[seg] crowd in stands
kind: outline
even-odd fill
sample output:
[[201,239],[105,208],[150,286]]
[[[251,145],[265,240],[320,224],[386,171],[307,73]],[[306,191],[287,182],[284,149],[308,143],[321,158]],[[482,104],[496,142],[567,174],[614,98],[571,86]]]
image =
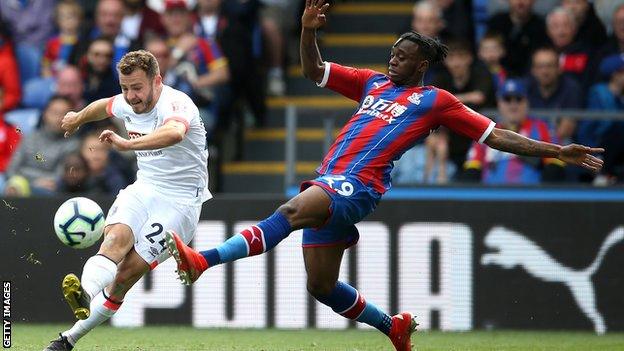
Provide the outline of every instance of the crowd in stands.
[[[304,1],[272,0],[0,0],[0,192],[10,195],[69,193],[114,193],[134,180],[133,154],[121,154],[96,141],[102,129],[123,129],[121,121],[110,119],[81,128],[78,138],[63,139],[59,121],[67,111],[77,111],[92,101],[120,93],[115,65],[127,51],[143,48],[155,54],[165,83],[190,95],[200,108],[211,146],[211,162],[219,162],[226,133],[235,125],[265,126],[267,114],[266,96],[286,94],[283,68],[289,40],[298,40],[287,28],[297,28],[297,9]],[[533,184],[545,182],[592,182],[596,184],[614,184],[624,179],[624,121],[617,119],[585,119],[566,115],[564,111],[582,109],[615,112],[624,110],[624,0],[420,0],[414,5],[412,22],[407,28],[443,40],[451,49],[445,62],[430,68],[424,82],[448,90],[473,110],[497,110],[492,115],[500,127],[512,129],[528,136],[559,143],[577,142],[606,148],[604,172],[597,176],[548,160],[535,160],[494,152],[441,128],[397,162],[395,181],[400,184],[480,181],[489,184]],[[545,109],[562,111],[556,118],[531,113]],[[239,146],[233,158],[241,158]]]
[[[466,182],[479,181],[485,184],[533,184],[559,182],[580,182],[607,185],[624,181],[624,121],[617,114],[624,109],[624,1],[574,0],[548,1],[520,0],[496,1],[421,0],[414,5],[411,29],[439,38],[449,46],[449,54],[444,63],[430,70],[424,82],[450,91],[463,103],[475,110],[496,112],[487,114],[496,121],[498,127],[507,128],[533,138],[564,144],[573,142],[607,149],[604,154],[605,166],[602,174],[596,175],[554,161],[523,158],[489,149],[440,128],[398,162],[395,169],[395,184]],[[596,111],[613,112],[610,119],[583,118],[582,111]],[[485,7],[506,4],[491,16],[484,15]],[[544,114],[544,110],[556,112],[556,116]],[[471,16],[456,16],[462,12],[471,13]],[[535,8],[538,2],[541,6],[541,15]]]

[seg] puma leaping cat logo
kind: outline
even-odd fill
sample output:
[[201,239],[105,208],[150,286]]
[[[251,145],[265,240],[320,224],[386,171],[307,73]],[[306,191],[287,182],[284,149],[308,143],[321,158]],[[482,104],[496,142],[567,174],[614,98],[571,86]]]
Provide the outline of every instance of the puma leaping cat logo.
[[508,270],[519,265],[535,278],[548,282],[557,282],[565,284],[570,290],[581,310],[592,322],[596,333],[601,334],[605,332],[606,328],[603,317],[597,309],[595,291],[591,278],[599,267],[607,251],[618,242],[624,240],[624,227],[619,227],[613,230],[606,238],[593,262],[585,269],[577,270],[567,267],[558,262],[531,240],[520,234],[503,227],[494,227],[486,236],[484,240],[486,246],[499,252],[484,254],[481,258],[481,264],[486,265],[496,264]]

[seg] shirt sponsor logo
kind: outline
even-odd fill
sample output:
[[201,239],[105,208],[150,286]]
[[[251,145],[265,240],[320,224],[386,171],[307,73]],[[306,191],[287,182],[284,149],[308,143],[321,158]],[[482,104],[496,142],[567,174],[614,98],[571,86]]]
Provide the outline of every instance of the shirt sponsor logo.
[[381,119],[389,124],[393,122],[407,110],[407,107],[393,101],[379,98],[376,102],[374,97],[370,95],[365,97],[357,114],[364,114]]

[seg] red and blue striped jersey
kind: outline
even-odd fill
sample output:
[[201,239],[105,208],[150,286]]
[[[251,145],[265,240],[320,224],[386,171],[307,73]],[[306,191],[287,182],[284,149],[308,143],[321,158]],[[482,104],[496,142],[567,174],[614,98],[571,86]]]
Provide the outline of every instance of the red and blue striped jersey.
[[[473,144],[468,154],[468,158],[464,168],[480,169],[482,182],[486,184],[538,184],[541,180],[542,166],[552,162],[559,162],[555,159],[545,158],[541,160],[538,158],[530,158],[530,160],[536,162],[527,162],[527,158],[485,147],[485,145]],[[546,142],[551,142],[551,138],[548,126],[546,122],[527,117],[522,123],[517,132],[526,137]],[[497,127],[506,129],[504,125]]]
[[429,135],[430,131],[441,125],[481,143],[485,140],[496,124],[490,119],[466,107],[449,92],[432,86],[410,87],[394,85],[385,74],[366,69],[359,69],[326,62],[323,79],[318,85],[335,91],[359,103],[357,110],[341,131],[317,170],[318,174],[349,174],[354,175],[367,186],[382,194],[391,188],[391,179],[390,175],[394,161],[399,159],[404,152]]

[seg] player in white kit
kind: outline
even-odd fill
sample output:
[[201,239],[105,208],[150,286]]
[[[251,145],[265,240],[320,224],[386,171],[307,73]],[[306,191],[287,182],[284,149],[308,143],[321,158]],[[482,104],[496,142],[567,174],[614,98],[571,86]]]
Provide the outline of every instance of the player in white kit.
[[194,235],[199,219],[202,203],[212,197],[208,189],[206,133],[197,108],[187,95],[163,84],[156,59],[150,52],[140,50],[127,53],[117,65],[122,94],[93,102],[79,112],[70,112],[63,118],[62,125],[66,138],[74,133],[82,124],[111,117],[123,119],[130,139],[126,139],[107,129],[101,133],[100,140],[121,151],[132,150],[136,152],[138,169],[136,182],[121,190],[108,213],[103,241],[97,254],[86,261],[81,278],[69,273],[62,282],[63,295],[78,320],[72,328],[61,333],[44,351],[70,350],[81,337],[114,314],[120,307],[126,293],[144,274],[169,257],[163,237],[164,231],[171,230],[184,236],[183,240],[188,243]]

